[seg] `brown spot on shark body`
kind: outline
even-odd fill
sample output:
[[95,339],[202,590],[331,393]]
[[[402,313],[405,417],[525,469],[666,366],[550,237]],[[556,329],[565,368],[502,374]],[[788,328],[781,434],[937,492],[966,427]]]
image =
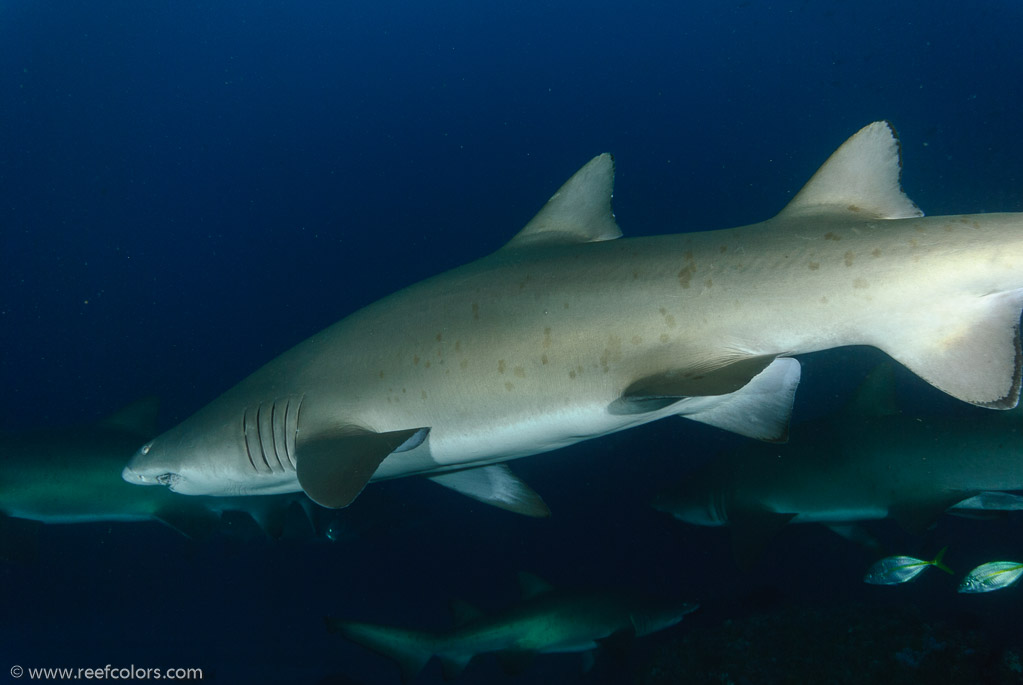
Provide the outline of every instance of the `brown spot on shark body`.
[[687,289],[690,287],[690,282],[693,275],[693,268],[691,264],[686,266],[678,272],[678,279],[682,288]]

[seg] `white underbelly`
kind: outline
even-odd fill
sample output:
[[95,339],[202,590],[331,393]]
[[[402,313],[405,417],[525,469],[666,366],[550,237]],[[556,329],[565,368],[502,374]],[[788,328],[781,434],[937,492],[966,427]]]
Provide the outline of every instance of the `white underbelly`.
[[630,415],[612,414],[607,409],[607,403],[580,405],[570,408],[525,416],[500,422],[494,421],[477,425],[460,424],[449,428],[434,426],[425,442],[414,450],[393,454],[386,458],[371,480],[380,480],[418,474],[449,471],[486,465],[546,452],[643,424],[679,413],[686,399],[675,404],[654,412]]
[[841,508],[803,512],[799,513],[791,522],[795,523],[841,523],[885,519],[888,515],[888,510],[884,507],[867,505],[862,507],[852,508]]

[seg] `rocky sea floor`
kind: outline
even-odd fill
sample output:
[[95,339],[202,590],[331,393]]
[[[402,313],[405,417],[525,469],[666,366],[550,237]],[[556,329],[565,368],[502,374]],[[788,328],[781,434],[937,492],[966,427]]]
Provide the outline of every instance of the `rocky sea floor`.
[[963,628],[945,620],[924,619],[914,607],[870,607],[852,603],[846,606],[785,607],[777,611],[724,620],[716,626],[680,632],[679,637],[656,648],[652,659],[637,674],[636,682],[643,685],[662,685],[684,683],[712,683],[726,685],[803,685],[809,683],[943,683],[949,685],[1010,684],[1023,683],[1023,643],[1018,632],[999,642],[982,630]]

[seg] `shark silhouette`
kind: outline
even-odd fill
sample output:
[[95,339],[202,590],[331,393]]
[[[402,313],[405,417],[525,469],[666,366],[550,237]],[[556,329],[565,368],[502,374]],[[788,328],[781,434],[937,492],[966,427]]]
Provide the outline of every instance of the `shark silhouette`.
[[535,516],[549,513],[539,497],[499,462],[540,453],[676,414],[765,441],[784,439],[800,369],[792,355],[847,345],[875,345],[942,391],[972,404],[1001,410],[1016,406],[1020,384],[1019,318],[1023,301],[1023,213],[925,217],[900,189],[900,147],[891,125],[879,121],[864,128],[840,147],[778,215],[761,223],[732,229],[625,239],[612,216],[613,158],[600,154],[573,176],[508,244],[487,257],[408,287],[352,314],[278,357],[182,423],[141,448],[122,474],[129,483],[167,486],[180,494],[266,494],[304,490],[316,503],[335,508],[349,505],[369,481],[420,474],[484,502]]
[[698,608],[697,603],[659,600],[627,593],[563,591],[555,589],[543,580],[531,574],[519,573],[523,597],[521,602],[497,614],[487,615],[464,603],[452,603],[456,626],[447,632],[426,632],[332,618],[326,618],[328,630],[373,650],[397,662],[401,669],[403,682],[411,681],[434,655],[440,659],[445,678],[450,679],[461,673],[477,654],[496,653],[507,670],[519,672],[536,654],[575,652],[587,654],[587,663],[603,641],[616,636],[640,637],[675,625]]

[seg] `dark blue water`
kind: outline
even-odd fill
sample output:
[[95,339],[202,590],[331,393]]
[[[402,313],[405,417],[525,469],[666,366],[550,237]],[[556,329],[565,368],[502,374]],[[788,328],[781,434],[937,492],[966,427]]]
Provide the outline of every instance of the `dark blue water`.
[[[844,138],[872,120],[890,119],[903,139],[905,190],[927,214],[1023,210],[1023,50],[1023,10],[1017,2],[856,3],[168,2],[38,3],[16,0],[0,6],[0,428],[17,429],[94,421],[142,395],[161,395],[165,427],[180,421],[272,357],[366,303],[415,281],[484,255],[511,237],[573,171],[599,151],[617,155],[616,215],[627,236],[724,228],[773,216]],[[402,523],[341,545],[191,543],[156,524],[59,527],[42,531],[38,563],[0,565],[0,675],[12,664],[200,666],[220,682],[313,682],[338,673],[366,683],[398,681],[396,668],[375,655],[324,634],[323,614],[423,627],[444,627],[449,596],[494,609],[515,599],[515,571],[526,568],[564,586],[632,584],[706,600],[707,612],[682,624],[699,631],[753,608],[744,598],[763,594],[819,603],[872,595],[860,585],[864,554],[820,530],[791,531],[752,577],[731,568],[727,536],[674,524],[645,506],[652,490],[727,446],[735,438],[690,423],[670,421],[514,464],[555,511],[551,521],[522,520],[413,479],[370,487],[364,495],[414,512]],[[806,359],[796,420],[840,403],[879,355],[853,349]],[[948,534],[1002,554],[1023,555],[1010,521],[977,528],[951,522]],[[578,678],[573,657],[542,657],[514,683]],[[1021,601],[1008,590],[982,605],[983,628],[1003,634]],[[931,608],[960,607],[961,600],[944,587],[904,593],[899,599]],[[514,682],[486,659],[470,667],[460,682]],[[919,403],[954,411],[935,391],[906,380]],[[595,670],[590,682],[623,682],[635,663]],[[440,670],[432,663],[419,682],[439,682]]]

